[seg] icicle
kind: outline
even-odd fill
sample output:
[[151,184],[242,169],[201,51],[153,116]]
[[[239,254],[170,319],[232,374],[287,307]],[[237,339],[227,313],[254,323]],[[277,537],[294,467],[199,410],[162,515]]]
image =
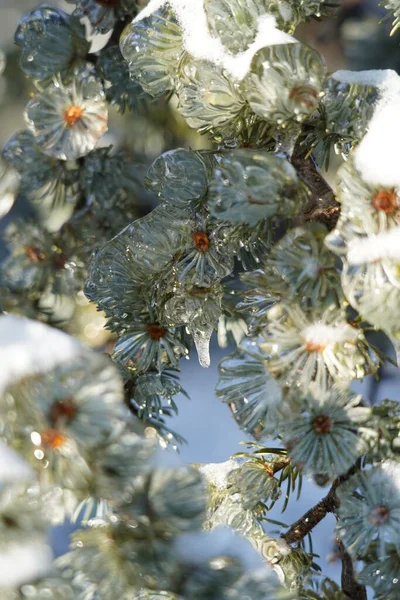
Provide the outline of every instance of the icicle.
[[202,367],[207,368],[210,366],[210,352],[209,350],[210,340],[214,329],[212,325],[209,326],[202,329],[195,329],[191,331],[198,355],[199,362]]

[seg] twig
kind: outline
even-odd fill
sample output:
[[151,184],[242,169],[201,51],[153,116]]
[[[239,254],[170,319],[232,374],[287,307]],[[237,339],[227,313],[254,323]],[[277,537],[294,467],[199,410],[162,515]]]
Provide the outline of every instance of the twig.
[[324,498],[308,511],[297,521],[296,521],[282,537],[288,544],[298,543],[329,513],[335,512],[338,506],[338,500],[336,496],[336,491],[338,487],[346,481],[359,470],[360,464],[358,460],[346,473],[338,477],[333,483],[328,493]]
[[336,538],[342,564],[341,585],[343,593],[351,600],[367,600],[367,593],[365,587],[357,582],[354,576],[354,569],[352,560],[345,548],[340,538]]

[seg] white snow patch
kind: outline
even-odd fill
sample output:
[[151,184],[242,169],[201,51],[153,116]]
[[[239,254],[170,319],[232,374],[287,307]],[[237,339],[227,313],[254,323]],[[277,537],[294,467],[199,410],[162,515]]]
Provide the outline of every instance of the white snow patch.
[[76,357],[82,346],[76,339],[60,331],[36,321],[25,318],[8,315],[0,317],[0,392],[13,381],[26,376],[47,372],[57,366]]
[[239,559],[242,565],[249,570],[256,570],[265,567],[260,554],[254,549],[249,540],[241,536],[232,528],[225,526],[219,526],[209,532],[194,532],[181,535],[176,539],[175,548],[181,561],[190,564],[200,564],[217,557],[228,556]]
[[227,461],[222,463],[212,463],[201,466],[199,470],[208,482],[218,488],[216,489],[222,490],[227,487],[227,479],[230,472],[239,467],[236,461],[231,459]]
[[386,259],[400,261],[400,227],[377,234],[373,234],[367,237],[360,239],[353,239],[349,241],[347,259],[351,265],[356,265],[375,262]]
[[41,577],[45,575],[50,569],[52,562],[52,553],[50,548],[44,541],[44,539],[36,537],[23,544],[10,544],[4,547],[0,551],[0,587],[7,587],[18,586]]
[[354,152],[354,161],[355,165],[365,182],[375,185],[379,185],[391,187],[400,185],[400,176],[399,161],[398,157],[400,148],[399,144],[400,136],[400,90],[396,101],[391,101],[381,107],[378,105],[370,122],[368,131]]
[[329,346],[338,343],[343,343],[347,341],[353,341],[357,339],[358,335],[358,331],[354,328],[346,324],[342,326],[336,327],[324,324],[325,323],[314,323],[306,328],[303,332],[303,336],[306,343],[318,346]]
[[219,38],[212,36],[208,26],[206,12],[204,6],[204,0],[151,0],[144,10],[140,12],[133,22],[137,22],[147,17],[165,5],[169,5],[175,13],[183,32],[183,44],[186,51],[196,59],[209,61],[225,69],[234,78],[241,81],[249,71],[254,54],[259,50],[267,46],[298,42],[293,37],[280,30],[276,26],[276,19],[270,15],[263,15],[258,18],[257,25],[257,32],[253,43],[244,52],[234,55],[225,48]]
[[331,77],[342,83],[349,84],[355,84],[376,87],[381,91],[381,95],[387,89],[395,85],[399,85],[400,78],[396,71],[389,69],[384,70],[367,70],[359,71],[339,70],[333,73]]
[[359,72],[343,71],[337,71],[332,77],[345,83],[376,86],[378,94],[375,110],[369,125],[368,131],[354,152],[354,159],[355,165],[365,182],[375,185],[394,186],[400,185],[400,171],[398,167],[398,160],[400,132],[400,77],[394,70],[372,70]]
[[381,463],[380,468],[384,473],[386,477],[390,478],[391,481],[400,493],[400,464],[392,460],[389,460]]
[[0,485],[6,483],[13,483],[19,481],[28,481],[34,479],[35,475],[33,471],[23,460],[19,455],[5,445],[0,443]]

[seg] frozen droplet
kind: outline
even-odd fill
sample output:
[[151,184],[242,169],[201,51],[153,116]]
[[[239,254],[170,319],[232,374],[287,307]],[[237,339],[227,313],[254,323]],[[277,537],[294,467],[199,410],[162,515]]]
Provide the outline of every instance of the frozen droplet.
[[198,355],[200,365],[204,368],[208,368],[210,365],[210,351],[209,353],[210,340],[214,329],[212,325],[211,325],[201,330],[193,330],[191,331]]

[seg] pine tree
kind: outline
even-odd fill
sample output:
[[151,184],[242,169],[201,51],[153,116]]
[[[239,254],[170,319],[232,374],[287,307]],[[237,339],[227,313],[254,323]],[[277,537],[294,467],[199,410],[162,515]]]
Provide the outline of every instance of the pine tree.
[[[307,20],[334,17],[335,5],[319,0],[152,0],[145,6],[135,0],[69,0],[71,14],[47,3],[24,15],[15,34],[21,69],[32,91],[25,113],[26,130],[15,133],[4,148],[0,176],[0,194],[5,197],[11,190],[32,209],[6,227],[7,254],[2,263],[0,335],[0,600],[291,600],[366,600],[368,585],[378,600],[399,598],[400,540],[400,412],[397,400],[374,403],[351,390],[351,383],[370,375],[378,377],[383,365],[396,362],[383,350],[391,345],[400,365],[400,181],[397,142],[400,136],[400,77],[392,70],[329,73],[322,55],[296,39],[296,27]],[[246,449],[221,464],[184,465],[176,452],[182,440],[171,419],[183,390],[179,380],[180,361],[196,350],[202,368],[210,365],[209,339],[217,329],[220,345],[235,344],[235,350],[220,362],[216,396],[227,405],[246,439]],[[130,112],[145,140],[159,123],[172,119],[169,103],[173,102],[189,127],[203,134],[203,149],[179,148],[179,133],[170,136],[170,148],[149,165],[130,147],[114,148],[103,143],[110,115]],[[336,516],[337,553],[343,565],[341,586],[321,573],[312,550],[312,530],[330,512]],[[283,497],[282,511],[301,494],[303,476],[330,488],[325,497],[290,527],[274,522],[281,530],[273,536],[267,532],[271,507]],[[104,315],[110,335],[100,351],[89,348],[74,336],[74,310],[86,298]],[[53,562],[46,537],[46,528],[67,519],[80,523],[67,554]],[[334,151],[343,159],[334,191],[323,176]],[[395,33],[399,26],[400,2],[385,2]],[[110,34],[102,50],[91,52],[89,34]],[[158,205],[148,212],[145,197]]]

